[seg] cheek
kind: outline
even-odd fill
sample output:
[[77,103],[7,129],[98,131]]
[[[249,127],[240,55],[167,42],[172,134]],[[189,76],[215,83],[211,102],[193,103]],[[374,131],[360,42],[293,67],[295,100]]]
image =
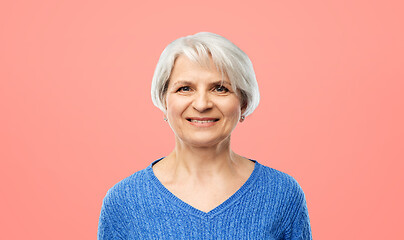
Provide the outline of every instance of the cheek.
[[240,105],[233,102],[233,104],[229,104],[225,106],[223,106],[222,110],[222,114],[223,114],[225,118],[224,125],[225,127],[222,129],[225,131],[232,131],[237,125],[239,121],[241,114],[241,112]]
[[185,109],[186,107],[186,103],[183,99],[179,99],[178,97],[168,95],[166,99],[166,107],[167,115],[170,116],[177,116],[181,114]]
[[228,101],[222,104],[222,106],[223,114],[224,114],[229,117],[231,117],[238,118],[241,114],[241,107],[240,103],[237,98],[236,100],[234,100]]
[[172,113],[176,111],[176,108],[177,104],[175,103],[175,99],[171,98],[173,97],[167,96],[166,101],[166,107],[167,115],[172,115]]
[[232,108],[232,115],[235,119],[235,121],[238,121],[240,116],[241,116],[241,113],[240,106],[235,106],[237,107]]

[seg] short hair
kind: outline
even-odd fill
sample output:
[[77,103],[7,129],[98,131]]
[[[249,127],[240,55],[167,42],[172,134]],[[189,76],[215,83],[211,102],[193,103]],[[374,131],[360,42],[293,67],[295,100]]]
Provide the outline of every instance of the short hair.
[[162,53],[157,64],[152,81],[151,92],[152,100],[154,104],[165,113],[166,109],[165,102],[165,98],[172,69],[177,58],[181,55],[188,57],[191,61],[195,61],[203,66],[208,66],[211,57],[215,66],[222,74],[226,74],[235,92],[239,94],[242,106],[245,106],[244,117],[250,114],[255,110],[259,103],[260,98],[258,85],[252,63],[246,54],[237,46],[227,39],[217,34],[206,32],[201,32],[196,34],[176,39],[167,46]]

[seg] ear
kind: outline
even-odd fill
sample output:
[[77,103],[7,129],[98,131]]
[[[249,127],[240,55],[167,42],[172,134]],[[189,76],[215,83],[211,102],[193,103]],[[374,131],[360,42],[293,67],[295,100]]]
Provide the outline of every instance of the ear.
[[245,112],[247,107],[247,102],[246,104],[243,100],[241,107],[241,115],[244,115]]
[[162,98],[162,102],[164,110],[163,111],[164,116],[165,115],[167,111],[167,105],[166,98],[166,94],[164,94]]
[[245,115],[244,114],[247,108],[247,96],[245,92],[241,90],[238,90],[239,97],[240,101],[241,109],[241,115]]

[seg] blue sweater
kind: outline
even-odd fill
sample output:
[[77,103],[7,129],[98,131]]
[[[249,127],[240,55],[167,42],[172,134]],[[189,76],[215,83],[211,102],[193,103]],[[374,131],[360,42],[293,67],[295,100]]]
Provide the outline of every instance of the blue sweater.
[[158,159],[145,169],[139,171],[119,182],[108,191],[104,199],[99,220],[98,233],[98,240],[115,239],[274,239],[295,240],[300,239],[305,240],[312,239],[310,224],[304,193],[299,185],[291,176],[260,164],[256,160],[253,172],[241,188],[233,195],[217,207],[207,213],[199,210],[182,201],[166,189],[153,173],[152,165],[162,159]]

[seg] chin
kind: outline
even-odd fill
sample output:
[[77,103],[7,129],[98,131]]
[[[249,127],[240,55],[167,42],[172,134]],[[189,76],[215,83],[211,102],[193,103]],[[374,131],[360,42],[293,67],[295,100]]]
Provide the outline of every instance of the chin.
[[183,139],[183,142],[188,145],[195,147],[213,147],[218,145],[222,143],[227,140],[230,140],[230,137],[214,138],[205,138],[207,137],[201,138],[197,138],[195,137],[191,139]]

